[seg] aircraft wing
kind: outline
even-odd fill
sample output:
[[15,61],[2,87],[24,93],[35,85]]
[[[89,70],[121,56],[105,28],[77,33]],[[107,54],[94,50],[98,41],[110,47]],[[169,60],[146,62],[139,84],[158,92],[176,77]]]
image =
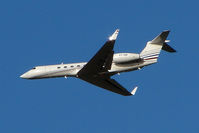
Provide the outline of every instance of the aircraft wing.
[[132,92],[132,93],[129,92],[122,86],[113,79],[111,79],[109,75],[105,75],[101,74],[104,72],[108,72],[109,69],[111,69],[112,59],[113,61],[113,55],[114,51],[113,50],[114,44],[118,34],[119,30],[116,30],[106,43],[103,46],[95,55],[77,74],[79,78],[90,83],[105,89],[110,91],[126,96],[134,94],[132,95],[134,95],[137,89],[136,87]]
[[[127,90],[121,85],[116,81],[115,80],[108,77],[107,78],[97,77],[91,77],[87,76],[89,77],[80,77],[80,79],[81,79],[92,84],[100,87],[113,92],[126,96],[134,95],[135,92],[133,94],[133,91],[131,92],[130,92]],[[135,91],[137,90],[134,90],[134,92]],[[136,89],[138,88],[134,88]]]
[[79,71],[78,76],[81,75],[92,75],[97,74],[101,72],[107,72],[110,68],[111,70],[111,66],[113,58],[114,51],[113,50],[115,42],[116,39],[118,34],[119,30],[116,30],[113,34],[109,39],[103,46],[95,55],[83,68]]

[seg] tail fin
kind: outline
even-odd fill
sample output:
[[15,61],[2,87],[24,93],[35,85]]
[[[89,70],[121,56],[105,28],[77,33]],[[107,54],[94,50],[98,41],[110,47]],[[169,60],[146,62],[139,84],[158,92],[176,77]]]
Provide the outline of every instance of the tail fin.
[[157,62],[157,60],[161,50],[162,49],[169,52],[174,52],[176,51],[172,48],[167,44],[166,45],[167,40],[166,39],[170,31],[163,31],[161,34],[156,37],[151,41],[147,42],[147,44],[145,48],[144,48],[140,54],[140,57],[145,61],[149,62],[153,62],[153,63]]

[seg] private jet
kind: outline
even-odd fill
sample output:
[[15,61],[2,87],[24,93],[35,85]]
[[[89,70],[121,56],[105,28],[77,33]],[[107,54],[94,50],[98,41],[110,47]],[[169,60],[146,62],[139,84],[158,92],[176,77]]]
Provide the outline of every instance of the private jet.
[[115,80],[110,77],[113,75],[131,71],[138,70],[146,66],[156,63],[160,53],[162,49],[168,52],[175,52],[177,51],[166,43],[170,41],[166,39],[170,31],[164,31],[159,35],[152,40],[153,41],[148,41],[144,49],[139,53],[114,53],[114,45],[119,32],[118,28],[108,39],[98,52],[87,62],[76,63],[66,64],[49,65],[43,66],[37,66],[33,68],[27,72],[21,75],[20,77],[26,79],[40,79],[47,78],[66,77],[64,78],[70,77],[74,77],[79,78],[87,82],[97,86],[113,92],[124,96],[128,96],[135,95],[138,87],[137,86],[130,92],[121,85]]

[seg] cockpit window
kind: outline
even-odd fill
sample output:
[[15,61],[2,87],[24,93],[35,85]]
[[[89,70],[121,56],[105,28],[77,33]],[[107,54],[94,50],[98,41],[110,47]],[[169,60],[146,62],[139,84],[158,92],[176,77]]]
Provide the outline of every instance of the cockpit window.
[[36,69],[36,67],[35,67],[31,69]]

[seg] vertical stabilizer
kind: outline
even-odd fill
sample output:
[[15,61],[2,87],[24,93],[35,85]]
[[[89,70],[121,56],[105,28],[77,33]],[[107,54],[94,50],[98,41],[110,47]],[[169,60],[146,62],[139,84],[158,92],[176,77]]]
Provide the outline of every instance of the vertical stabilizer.
[[153,63],[157,62],[158,57],[163,46],[170,31],[163,31],[161,34],[156,37],[151,41],[147,42],[146,46],[142,51],[140,54],[140,57],[145,61]]

